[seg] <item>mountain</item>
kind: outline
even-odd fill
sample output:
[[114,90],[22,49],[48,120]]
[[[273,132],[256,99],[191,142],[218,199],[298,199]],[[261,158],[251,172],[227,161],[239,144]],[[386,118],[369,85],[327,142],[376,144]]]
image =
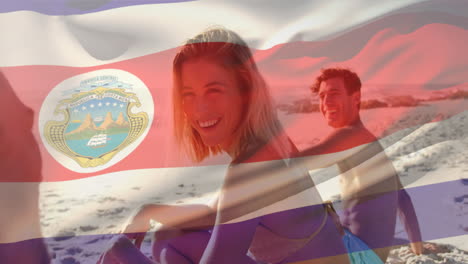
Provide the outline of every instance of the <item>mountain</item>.
[[111,112],[107,112],[106,116],[103,122],[99,127],[99,129],[104,130],[110,129],[113,128],[124,128],[129,127],[129,123],[124,119],[124,116],[122,112],[120,112],[116,121],[113,121],[112,114]]
[[88,113],[83,121],[80,126],[76,129],[70,132],[65,134],[66,136],[85,132],[90,132],[98,130],[98,129],[94,123],[90,113]]
[[113,122],[112,114],[111,112],[107,112],[105,118],[103,122],[99,127],[99,129],[104,130],[109,128],[113,125],[114,121]]
[[116,121],[115,120],[115,124],[121,127],[125,127],[129,126],[129,124],[124,118],[124,116],[122,112],[120,112]]
[[116,134],[128,133],[129,129],[129,122],[125,120],[124,116],[122,112],[120,112],[116,121],[113,121],[112,112],[107,112],[104,120],[98,128],[94,123],[90,113],[88,113],[83,121],[80,126],[76,129],[64,135],[67,140],[88,140],[93,136],[100,133],[105,133],[109,135]]

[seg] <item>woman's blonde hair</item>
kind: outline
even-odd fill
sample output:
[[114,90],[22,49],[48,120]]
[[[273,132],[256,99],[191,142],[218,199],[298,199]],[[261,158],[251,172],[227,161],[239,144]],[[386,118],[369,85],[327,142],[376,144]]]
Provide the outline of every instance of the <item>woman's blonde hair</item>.
[[276,114],[266,83],[260,74],[254,61],[250,50],[244,41],[234,32],[220,28],[214,28],[206,31],[188,40],[175,56],[173,63],[173,75],[174,81],[173,96],[175,135],[177,140],[185,149],[193,160],[199,162],[211,155],[219,154],[222,150],[219,146],[208,146],[204,144],[200,135],[188,122],[183,111],[181,92],[181,71],[183,63],[190,60],[203,58],[212,60],[233,73],[239,84],[242,94],[246,96],[246,104],[241,123],[233,136],[233,156],[237,157],[246,150],[250,144],[265,144],[273,141],[274,146],[280,154],[287,154],[291,147],[290,141],[285,135]]

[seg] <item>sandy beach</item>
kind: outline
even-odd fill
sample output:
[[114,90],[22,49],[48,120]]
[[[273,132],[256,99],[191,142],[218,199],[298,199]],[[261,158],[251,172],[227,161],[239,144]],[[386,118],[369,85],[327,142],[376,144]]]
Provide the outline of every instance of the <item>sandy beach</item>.
[[[209,203],[215,196],[222,182],[227,165],[161,169],[149,169],[115,173],[89,178],[71,181],[42,183],[40,189],[41,226],[43,234],[54,257],[54,263],[95,263],[99,256],[109,245],[110,234],[118,233],[134,209],[145,203],[183,204],[196,203]],[[407,246],[398,247],[392,251],[388,263],[468,263],[468,141],[466,134],[468,127],[468,111],[457,113],[444,112],[444,116],[439,116],[440,121],[419,125],[434,119],[437,109],[449,109],[454,101],[437,101],[428,106],[420,106],[409,109],[399,108],[382,108],[362,111],[363,122],[375,133],[388,126],[388,122],[395,122],[391,129],[381,140],[387,154],[393,162],[404,186],[410,188],[446,182],[454,182],[461,185],[449,196],[440,198],[448,210],[440,213],[458,225],[453,228],[460,231],[458,236],[442,237],[427,242],[428,254],[416,256],[410,252]],[[300,131],[310,126],[310,121],[323,129],[327,129],[318,113],[312,113],[288,115],[281,113],[280,118],[292,140],[302,149],[315,144],[320,138],[307,138]],[[311,173],[323,199],[334,199],[339,201],[337,175],[337,168],[332,167]],[[407,239],[400,223],[396,231],[396,238]],[[396,120],[397,114],[391,112],[405,111],[409,112],[404,120]],[[148,235],[141,249],[149,255],[149,239]],[[424,214],[423,208],[417,207],[425,201],[415,201],[418,216]],[[384,116],[377,122],[372,118],[376,116]],[[228,161],[226,156],[215,158]],[[422,227],[423,238],[426,230]]]

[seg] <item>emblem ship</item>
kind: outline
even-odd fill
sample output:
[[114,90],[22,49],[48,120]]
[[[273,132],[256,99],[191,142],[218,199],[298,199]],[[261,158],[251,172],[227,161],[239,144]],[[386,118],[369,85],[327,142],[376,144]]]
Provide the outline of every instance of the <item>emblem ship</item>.
[[101,133],[102,134],[93,135],[95,136],[91,137],[87,144],[88,147],[94,148],[98,148],[106,146],[108,138],[107,139],[107,134]]

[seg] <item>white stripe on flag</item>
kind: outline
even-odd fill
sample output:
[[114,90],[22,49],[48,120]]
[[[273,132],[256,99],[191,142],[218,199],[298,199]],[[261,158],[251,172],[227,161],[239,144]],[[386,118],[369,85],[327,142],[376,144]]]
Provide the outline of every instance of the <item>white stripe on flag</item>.
[[[134,6],[81,15],[65,16],[49,16],[29,11],[22,11],[0,14],[0,29],[2,33],[2,41],[0,48],[0,66],[38,65],[91,66],[129,59],[180,46],[185,40],[211,26],[220,25],[236,31],[254,48],[266,49],[278,44],[299,40],[309,41],[320,40],[370,22],[377,18],[396,12],[405,12],[404,8],[421,0],[379,2],[363,0],[354,2],[348,1],[300,1],[296,4],[282,1],[268,2],[259,4],[254,1],[233,2],[205,1]],[[443,5],[448,10],[455,9],[449,2]],[[418,9],[424,11],[424,5],[420,5]]]
[[[54,237],[64,235],[91,235],[115,233],[122,229],[129,216],[139,206],[147,203],[170,204],[193,204],[200,203],[209,204],[216,198],[226,173],[227,165],[178,168],[147,169],[116,172],[96,177],[60,182],[43,182],[40,187],[41,221],[43,237]],[[461,130],[456,128],[466,125],[461,121],[468,118],[468,112],[466,111],[444,121],[427,124],[402,135],[393,134],[380,140],[383,145],[387,145],[386,152],[390,159],[394,161],[394,165],[404,185],[412,188],[462,179],[465,170],[468,145],[467,139],[459,137]],[[321,203],[321,199],[311,199],[309,190],[236,219],[232,222],[241,221],[276,212]],[[336,197],[339,193],[337,170],[332,167],[310,172],[317,185],[318,190],[324,200]],[[0,183],[1,187],[6,190],[21,190],[34,189],[35,183]],[[436,140],[441,133],[451,133],[445,136],[453,140],[421,147],[421,141]],[[24,233],[19,237],[1,242],[10,242],[34,238],[34,235]],[[409,166],[415,168],[409,175],[403,176]],[[410,153],[401,152],[400,148],[411,149]],[[445,165],[443,159],[453,161]],[[453,164],[461,164],[454,168]],[[453,193],[454,197],[461,194]],[[432,166],[431,171],[425,171]],[[421,222],[428,221],[421,218]]]

